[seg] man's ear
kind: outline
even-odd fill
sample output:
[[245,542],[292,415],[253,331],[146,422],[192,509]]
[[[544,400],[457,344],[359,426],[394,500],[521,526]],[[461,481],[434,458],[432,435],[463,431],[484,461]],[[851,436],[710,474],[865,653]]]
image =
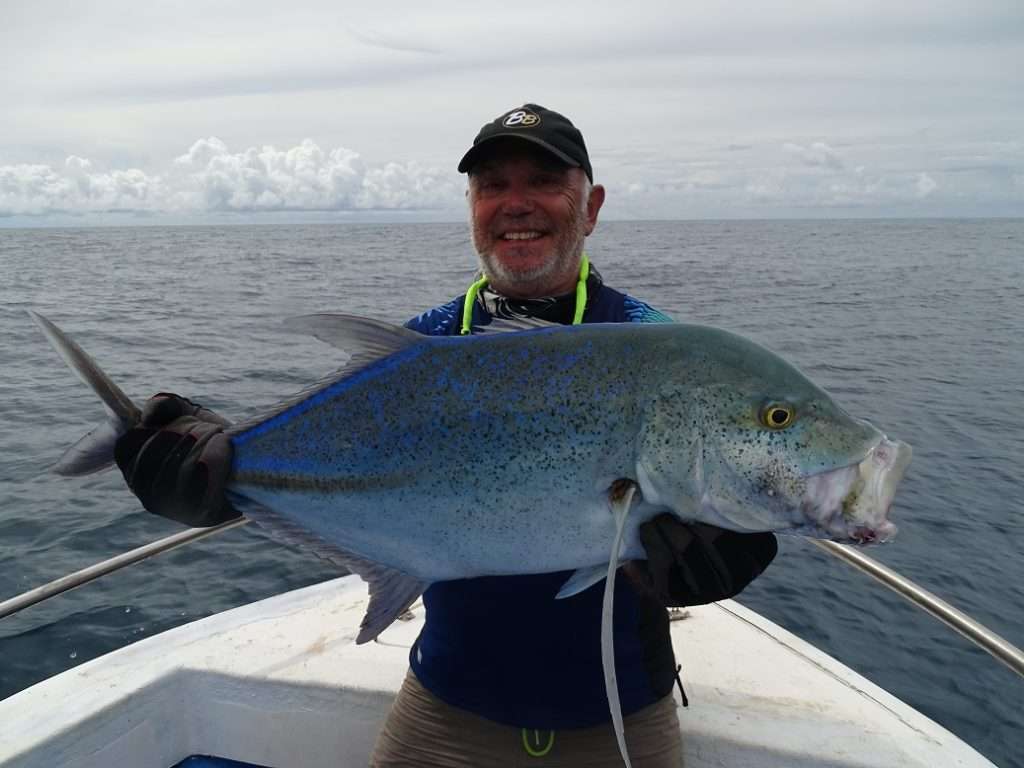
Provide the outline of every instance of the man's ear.
[[589,236],[596,226],[599,212],[605,199],[605,188],[601,185],[596,185],[591,188],[589,197],[587,203],[587,225],[584,233]]

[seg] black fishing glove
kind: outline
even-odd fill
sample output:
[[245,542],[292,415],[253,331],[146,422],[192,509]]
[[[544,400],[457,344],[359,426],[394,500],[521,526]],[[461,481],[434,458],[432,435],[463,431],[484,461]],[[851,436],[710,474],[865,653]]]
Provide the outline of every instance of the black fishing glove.
[[700,523],[684,524],[672,515],[664,512],[639,528],[640,539],[648,557],[647,561],[637,561],[630,571],[632,575],[653,592],[665,606],[698,605],[713,602],[734,596],[740,592],[770,564],[777,552],[777,541],[772,533],[739,533]]
[[222,432],[229,422],[213,412],[174,394],[160,393],[145,403],[140,424],[119,438],[115,446],[115,459],[128,485],[148,511],[194,527],[212,526],[238,516],[225,497],[225,489],[231,466],[233,450],[229,438]]

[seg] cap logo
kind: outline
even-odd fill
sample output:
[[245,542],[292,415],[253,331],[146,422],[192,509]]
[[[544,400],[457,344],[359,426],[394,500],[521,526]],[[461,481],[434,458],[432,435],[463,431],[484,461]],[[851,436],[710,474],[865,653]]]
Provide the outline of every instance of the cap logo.
[[502,122],[502,126],[510,128],[521,127],[526,128],[538,126],[541,121],[540,117],[531,111],[527,110],[517,110],[508,114]]

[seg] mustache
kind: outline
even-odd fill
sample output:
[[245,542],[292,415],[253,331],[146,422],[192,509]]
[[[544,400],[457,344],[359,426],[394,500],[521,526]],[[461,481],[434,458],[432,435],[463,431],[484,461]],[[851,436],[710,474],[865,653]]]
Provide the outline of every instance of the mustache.
[[544,232],[549,232],[554,229],[549,221],[538,219],[510,219],[496,222],[489,228],[492,234],[497,235],[501,235],[510,231],[525,231],[530,230]]

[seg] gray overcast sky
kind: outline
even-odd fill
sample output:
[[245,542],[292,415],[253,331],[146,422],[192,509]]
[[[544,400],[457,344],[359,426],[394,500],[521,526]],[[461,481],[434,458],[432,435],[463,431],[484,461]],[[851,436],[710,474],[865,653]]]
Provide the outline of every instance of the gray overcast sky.
[[345,2],[95,2],[0,0],[0,225],[122,218],[190,220],[376,216],[453,219],[462,218],[464,181],[453,168],[482,123],[528,100],[565,112],[585,132],[597,179],[610,190],[605,215],[612,218],[1024,215],[1024,2],[1017,0],[807,2],[520,2],[495,6],[462,0]]

